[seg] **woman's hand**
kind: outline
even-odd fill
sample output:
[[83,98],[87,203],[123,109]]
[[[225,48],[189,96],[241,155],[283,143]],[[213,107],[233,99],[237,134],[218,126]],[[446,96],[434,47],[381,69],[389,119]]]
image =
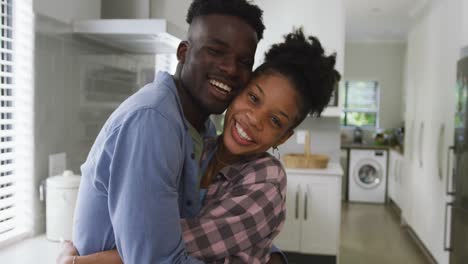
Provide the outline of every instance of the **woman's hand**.
[[76,249],[71,241],[65,241],[64,243],[63,241],[63,246],[61,251],[57,259],[56,263],[59,264],[72,264],[74,255],[75,256],[78,256],[78,253]]

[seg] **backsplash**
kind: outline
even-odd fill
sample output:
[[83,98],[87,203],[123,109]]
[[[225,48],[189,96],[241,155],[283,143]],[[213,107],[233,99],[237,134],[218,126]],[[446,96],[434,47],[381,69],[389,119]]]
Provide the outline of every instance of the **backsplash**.
[[[309,130],[310,134],[311,154],[324,154],[330,156],[330,162],[339,162],[340,152],[340,132],[339,117],[324,117],[320,118],[308,117],[294,131],[303,130]],[[289,140],[279,147],[281,155],[289,153],[304,153],[304,144],[297,144],[295,133]]]

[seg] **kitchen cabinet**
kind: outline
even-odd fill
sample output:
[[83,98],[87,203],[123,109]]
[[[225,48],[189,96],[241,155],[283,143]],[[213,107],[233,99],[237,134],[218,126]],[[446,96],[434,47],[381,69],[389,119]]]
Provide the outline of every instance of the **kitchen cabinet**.
[[287,169],[287,191],[286,204],[287,210],[286,217],[286,221],[282,230],[273,243],[284,251],[295,252],[306,254],[316,254],[337,256],[339,251],[340,224],[341,216],[341,183],[343,172],[341,166],[337,163],[330,163],[327,169]]
[[455,98],[456,68],[456,62],[460,52],[461,30],[459,26],[461,19],[458,14],[458,8],[455,1],[445,1],[437,4],[431,4],[420,14],[416,15],[408,36],[406,71],[405,77],[406,101],[405,124],[406,130],[404,159],[401,174],[394,173],[399,168],[393,168],[393,172],[389,172],[389,196],[402,210],[402,216],[407,223],[438,263],[448,263],[448,253],[444,251],[445,211],[445,204],[449,199],[446,194],[446,184],[450,168],[450,146],[453,141],[453,127]]
[[403,178],[405,177],[404,173],[405,163],[404,157],[398,152],[390,149],[389,159],[388,182],[388,196],[401,210],[403,207],[402,186]]

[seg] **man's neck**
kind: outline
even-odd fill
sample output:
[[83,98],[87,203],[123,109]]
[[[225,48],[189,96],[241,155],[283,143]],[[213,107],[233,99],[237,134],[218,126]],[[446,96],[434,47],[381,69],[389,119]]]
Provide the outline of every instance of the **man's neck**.
[[180,81],[173,75],[174,80],[181,103],[184,115],[187,121],[200,133],[204,132],[206,122],[209,116],[209,114],[202,110],[202,107],[198,104],[197,104],[195,100],[190,94]]

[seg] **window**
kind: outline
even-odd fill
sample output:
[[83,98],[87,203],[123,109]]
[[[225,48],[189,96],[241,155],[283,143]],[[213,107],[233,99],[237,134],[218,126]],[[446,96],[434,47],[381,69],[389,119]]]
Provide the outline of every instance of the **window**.
[[15,174],[13,169],[14,141],[15,143],[13,121],[14,117],[13,108],[13,95],[14,91],[13,84],[13,53],[12,44],[13,40],[12,25],[12,0],[0,0],[1,9],[0,40],[1,44],[0,51],[0,108],[0,190],[0,235],[8,232],[14,229],[15,225],[15,184]]
[[33,116],[34,102],[33,68],[34,40],[34,16],[32,6],[32,0],[0,0],[0,144],[0,247],[22,238],[31,232],[33,228],[32,219],[34,192],[33,170],[34,166],[34,136]]
[[348,126],[357,126],[378,127],[379,97],[379,89],[377,81],[346,81],[343,94],[344,94],[344,107],[341,116],[341,125]]

